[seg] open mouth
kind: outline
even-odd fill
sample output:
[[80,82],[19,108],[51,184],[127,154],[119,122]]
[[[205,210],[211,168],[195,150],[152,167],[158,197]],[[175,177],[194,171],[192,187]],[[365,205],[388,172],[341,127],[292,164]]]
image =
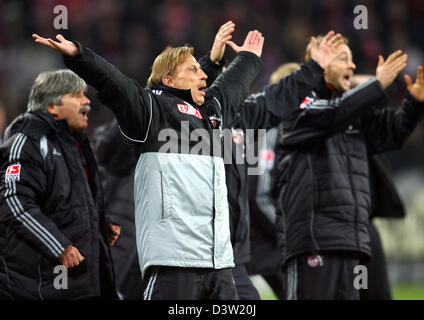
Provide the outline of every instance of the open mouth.
[[204,86],[199,87],[198,89],[200,93],[204,96],[205,95],[205,91],[204,91],[206,88],[205,84]]
[[351,79],[351,75],[345,75],[343,78],[344,82],[350,86]]
[[79,113],[83,116],[84,119],[88,119],[88,114],[90,110],[90,107],[88,106],[84,106],[84,107],[80,109]]

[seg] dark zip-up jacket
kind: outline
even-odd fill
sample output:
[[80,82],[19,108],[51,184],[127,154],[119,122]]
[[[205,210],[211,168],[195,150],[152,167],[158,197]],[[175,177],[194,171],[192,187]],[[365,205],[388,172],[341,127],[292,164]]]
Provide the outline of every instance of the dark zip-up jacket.
[[78,55],[64,58],[66,65],[99,91],[98,98],[114,112],[122,133],[130,142],[134,143],[138,158],[135,174],[134,190],[136,234],[140,265],[143,277],[150,266],[171,266],[189,268],[209,268],[220,269],[234,266],[232,249],[230,239],[227,194],[223,158],[219,143],[219,132],[213,131],[214,127],[210,119],[212,117],[219,120],[223,127],[228,127],[246,96],[250,85],[260,70],[261,61],[255,54],[248,52],[240,52],[223,75],[219,76],[210,88],[206,90],[205,103],[201,106],[195,106],[189,90],[180,90],[161,85],[144,88],[124,75],[120,71],[90,50],[77,43]]
[[[7,128],[7,140],[0,150],[1,159],[0,204],[0,292],[13,299],[77,299],[101,296],[105,297],[114,297],[113,271],[107,239],[101,187],[96,164],[88,139],[83,131],[74,135],[70,131],[66,120],[55,120],[49,113],[41,111],[23,113]],[[54,269],[59,264],[59,255],[72,243],[86,259],[80,265],[68,270],[68,289],[57,290],[54,286],[54,280],[60,273]],[[87,177],[84,170],[81,153],[85,162]]]
[[[223,150],[230,162],[225,164],[225,168],[230,214],[230,228],[236,266],[250,260],[250,232],[249,203],[248,198],[249,188],[247,180],[248,176],[248,164],[251,165],[252,174],[258,170],[253,168],[254,163],[254,139],[257,139],[258,129],[268,129],[278,124],[284,118],[287,111],[287,106],[299,105],[306,95],[314,88],[320,85],[324,80],[322,75],[323,69],[312,59],[307,63],[302,65],[300,70],[283,79],[279,83],[269,86],[259,93],[253,94],[243,104],[234,122],[230,124],[230,134],[224,134],[224,139],[231,139],[231,150]],[[208,54],[199,59],[199,63],[211,82],[222,72],[222,64],[216,64],[211,61]],[[224,143],[224,148],[230,145]],[[249,135],[246,134],[249,129]]]
[[137,161],[133,150],[126,144],[115,119],[114,121],[98,127],[94,132],[92,141],[101,178],[105,202],[105,212],[108,218],[121,227],[121,235],[115,245],[111,248],[111,252],[115,269],[116,277],[116,283],[120,294],[124,300],[141,300],[143,296],[143,289],[144,285],[142,279],[138,259],[136,243],[134,196],[134,174]]
[[416,126],[422,106],[408,94],[400,108],[395,111],[389,108],[379,109],[374,108],[385,96],[383,89],[376,79],[372,77],[370,81],[337,97],[325,86],[308,94],[304,101],[283,120],[276,151],[277,155],[275,195],[279,199],[277,204],[279,240],[282,248],[282,263],[297,255],[310,252],[343,251],[358,255],[365,259],[371,255],[367,228],[371,203],[368,166],[368,155],[375,154],[400,147]]

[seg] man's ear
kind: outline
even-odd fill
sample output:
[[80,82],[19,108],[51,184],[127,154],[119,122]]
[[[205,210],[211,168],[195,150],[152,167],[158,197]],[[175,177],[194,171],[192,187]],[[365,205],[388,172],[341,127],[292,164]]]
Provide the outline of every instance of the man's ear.
[[162,81],[163,85],[170,87],[175,87],[175,85],[171,76],[167,75],[166,75],[162,77]]
[[46,107],[47,111],[54,117],[56,118],[58,117],[58,113],[57,110],[58,106],[56,105],[50,105]]

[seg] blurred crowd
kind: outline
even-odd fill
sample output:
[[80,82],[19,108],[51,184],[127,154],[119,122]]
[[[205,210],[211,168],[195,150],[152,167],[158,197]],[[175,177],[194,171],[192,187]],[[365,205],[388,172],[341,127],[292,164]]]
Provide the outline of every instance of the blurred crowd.
[[[326,32],[331,29],[348,36],[357,68],[356,73],[375,74],[378,54],[386,56],[396,49],[401,49],[409,55],[408,65],[404,72],[415,78],[415,70],[424,60],[424,2],[420,0],[347,1],[337,0],[234,0],[230,1],[170,0],[157,1],[151,0],[0,0],[0,129],[25,110],[30,86],[38,72],[64,67],[60,57],[46,49],[35,46],[31,35],[35,33],[52,38],[58,33],[83,43],[119,67],[124,73],[145,84],[154,58],[168,45],[174,46],[188,43],[195,47],[195,55],[199,57],[209,51],[214,36],[220,25],[229,20],[235,22],[236,30],[233,40],[239,44],[250,29],[258,29],[266,36],[263,56],[264,68],[252,88],[252,92],[262,89],[273,70],[281,64],[290,61],[302,61],[305,45],[310,36]],[[392,169],[397,170],[407,167],[420,167],[424,162],[424,153],[421,148],[424,141],[424,130],[421,124],[410,139],[402,153],[392,153],[389,158]],[[89,137],[96,127],[113,118],[112,114],[95,99],[95,92],[89,91],[93,109],[90,115]],[[56,5],[64,5],[68,10],[68,30],[54,30],[53,21],[57,15],[52,11]],[[368,12],[368,29],[355,30],[353,22],[356,16],[353,9],[360,4],[365,5]],[[394,106],[405,93],[404,81],[400,77],[392,88],[389,103]],[[226,55],[229,60],[234,56],[229,48]]]

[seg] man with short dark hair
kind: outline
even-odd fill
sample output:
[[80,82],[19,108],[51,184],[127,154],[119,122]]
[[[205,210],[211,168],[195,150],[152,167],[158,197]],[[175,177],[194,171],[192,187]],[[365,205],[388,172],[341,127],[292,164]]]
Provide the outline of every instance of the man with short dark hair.
[[[106,225],[103,209],[103,200],[96,163],[85,131],[87,124],[90,100],[85,96],[86,83],[74,73],[68,70],[53,71],[39,74],[31,89],[27,112],[17,117],[6,130],[6,140],[0,151],[0,198],[0,261],[0,299],[69,299],[116,298],[113,270],[108,246],[115,243],[119,234],[119,226]],[[57,269],[58,264],[65,268]]]

